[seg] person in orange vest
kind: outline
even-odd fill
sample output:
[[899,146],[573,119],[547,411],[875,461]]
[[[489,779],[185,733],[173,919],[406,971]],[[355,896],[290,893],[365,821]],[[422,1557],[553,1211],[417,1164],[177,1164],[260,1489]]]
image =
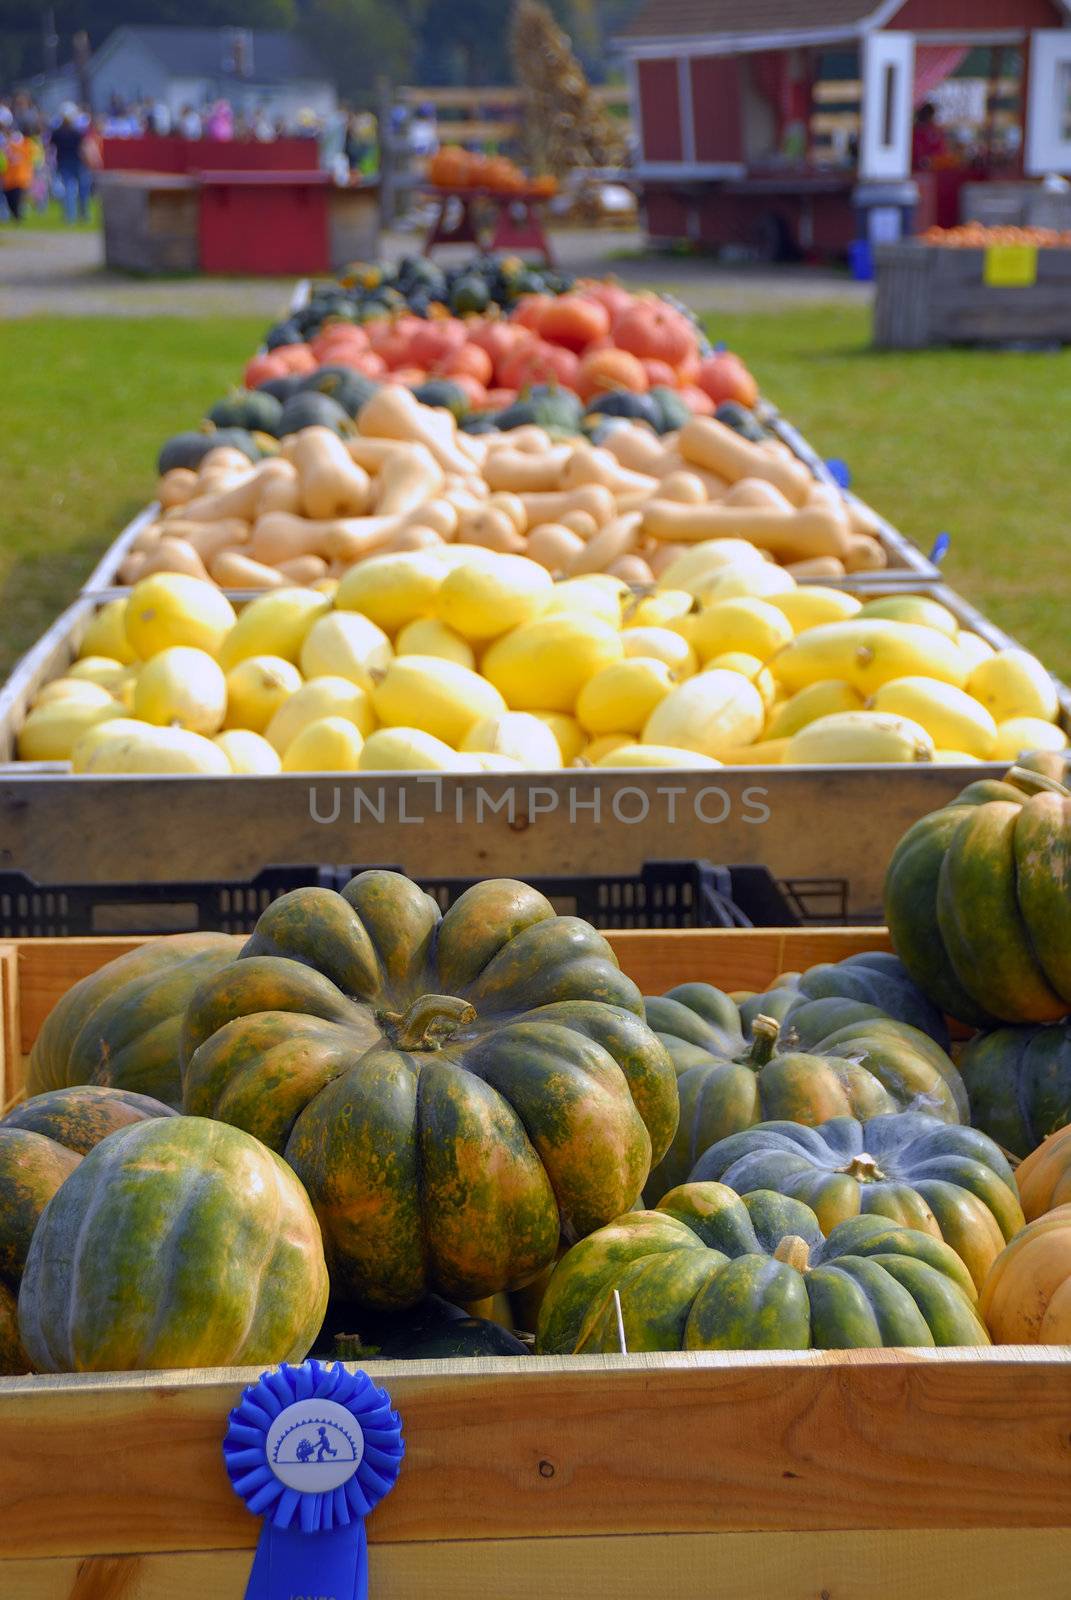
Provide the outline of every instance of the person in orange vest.
[[17,222],[21,219],[23,200],[32,183],[34,162],[32,142],[21,131],[7,107],[0,109],[0,139],[4,164],[2,179],[5,199],[13,220]]

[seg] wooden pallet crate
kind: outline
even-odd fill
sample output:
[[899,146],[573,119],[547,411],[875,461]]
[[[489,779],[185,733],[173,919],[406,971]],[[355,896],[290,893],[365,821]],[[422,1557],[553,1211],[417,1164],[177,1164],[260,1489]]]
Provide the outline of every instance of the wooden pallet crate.
[[880,246],[876,254],[876,287],[874,342],[878,348],[919,349],[954,343],[1071,343],[1071,248],[1039,248],[1037,254],[1035,282],[1005,285],[986,281],[986,250],[936,246],[911,241]]
[[[298,774],[249,777],[72,776],[59,764],[14,764],[15,735],[37,690],[66,670],[102,597],[82,596],[39,640],[0,691],[0,867],[21,871],[43,885],[250,880],[267,867],[324,864],[396,866],[415,877],[635,874],[649,861],[696,859],[729,865],[764,864],[777,879],[843,885],[845,913],[856,923],[880,918],[884,871],[896,842],[916,819],[952,800],[973,779],[1001,774],[1007,763],[965,766],[728,767],[712,772],[575,769],[552,773],[495,775],[367,774],[320,777]],[[932,596],[999,649],[1015,642],[945,586],[919,583],[907,591]],[[1071,732],[1071,692],[1060,686],[1065,725]],[[870,597],[903,590],[891,584],[858,590]]]
[[[995,1349],[656,1355],[367,1364],[370,1375],[388,1388],[403,1418],[408,1452],[398,1486],[369,1519],[371,1593],[403,1600],[470,1600],[474,1593],[513,1600],[561,1600],[578,1592],[627,1600],[835,1600],[993,1600],[1064,1593],[1071,1549],[1071,1350],[1001,1346]],[[8,1600],[242,1600],[260,1527],[229,1488],[220,1448],[228,1414],[255,1369],[0,1379],[0,1594]],[[647,990],[689,978],[714,978],[728,988],[761,986],[784,970],[887,945],[882,929],[748,933],[630,933],[611,936],[623,966]],[[28,941],[0,947],[1,1037],[22,1052],[68,984],[137,941]]]

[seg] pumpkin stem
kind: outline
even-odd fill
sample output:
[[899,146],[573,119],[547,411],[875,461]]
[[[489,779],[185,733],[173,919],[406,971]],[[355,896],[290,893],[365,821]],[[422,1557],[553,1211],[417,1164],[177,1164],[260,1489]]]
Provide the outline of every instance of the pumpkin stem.
[[438,1049],[461,1027],[474,1021],[477,1013],[471,1004],[455,996],[428,994],[415,999],[403,1013],[382,1013],[378,1019],[390,1035],[395,1046],[402,1050],[425,1050]]
[[866,1153],[859,1153],[847,1165],[837,1170],[863,1183],[882,1181],[887,1177],[878,1164],[875,1158]]
[[753,1068],[762,1068],[771,1060],[775,1052],[780,1033],[780,1025],[777,1020],[761,1013],[754,1020],[752,1027],[752,1036],[753,1042],[745,1064]]
[[773,1254],[774,1259],[790,1266],[802,1274],[809,1270],[810,1252],[807,1242],[801,1236],[789,1234],[783,1237],[778,1244]]

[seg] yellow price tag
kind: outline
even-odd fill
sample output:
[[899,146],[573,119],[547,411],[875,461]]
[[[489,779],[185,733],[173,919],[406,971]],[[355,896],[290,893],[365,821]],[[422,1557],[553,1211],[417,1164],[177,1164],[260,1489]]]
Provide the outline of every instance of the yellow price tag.
[[987,286],[1002,287],[1028,287],[1037,283],[1038,250],[1034,245],[990,245],[985,250],[983,281]]

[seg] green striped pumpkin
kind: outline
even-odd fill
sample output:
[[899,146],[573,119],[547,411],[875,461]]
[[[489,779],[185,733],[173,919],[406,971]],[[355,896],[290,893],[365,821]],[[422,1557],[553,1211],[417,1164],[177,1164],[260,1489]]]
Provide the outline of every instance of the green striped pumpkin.
[[980,1130],[943,1123],[920,1112],[880,1116],[865,1123],[843,1116],[812,1128],[785,1121],[768,1122],[722,1140],[704,1153],[691,1173],[691,1181],[719,1181],[740,1193],[769,1188],[811,1206],[826,1234],[858,1214],[879,1216],[945,1240],[962,1259],[978,1288],[1006,1242],[1025,1224],[1012,1169],[997,1146]]
[[1050,1134],[1071,1123],[1071,1023],[1048,1025],[1009,1027],[977,1034],[960,1053],[960,1069],[971,1101],[971,1122],[1014,1156],[1026,1157]]
[[555,1270],[541,1308],[536,1350],[552,1354],[618,1352],[621,1347],[614,1292],[618,1291],[625,1344],[628,1352],[985,1345],[990,1341],[976,1310],[976,1287],[955,1252],[934,1237],[875,1216],[858,1216],[842,1223],[824,1239],[816,1215],[802,1203],[769,1191],[739,1196],[723,1184],[699,1182],[673,1189],[655,1210],[628,1213],[570,1249]]
[[122,1370],[271,1364],[303,1358],[316,1337],[327,1304],[328,1282],[319,1230],[309,1200],[283,1160],[239,1130],[200,1118],[176,1117],[143,1121],[113,1133],[86,1156],[48,1204],[33,1235],[19,1295],[19,1324],[23,1343],[36,1370],[49,1372]]

